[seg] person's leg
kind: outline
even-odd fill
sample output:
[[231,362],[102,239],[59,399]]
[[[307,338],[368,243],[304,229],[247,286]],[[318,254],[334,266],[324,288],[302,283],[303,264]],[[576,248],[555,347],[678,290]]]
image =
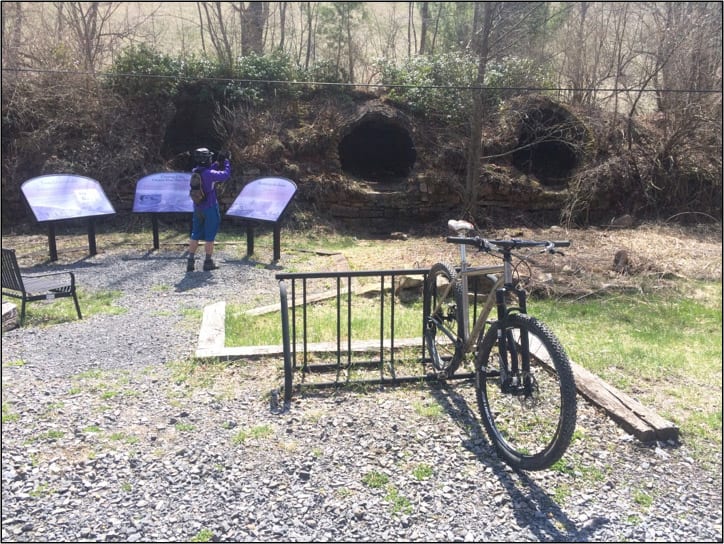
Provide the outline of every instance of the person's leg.
[[189,241],[187,267],[187,272],[192,272],[195,268],[195,256],[201,236],[200,234],[203,226],[203,216],[195,212],[193,215],[191,236]]
[[203,267],[204,270],[213,270],[218,268],[218,267],[213,260],[214,242],[220,223],[220,211],[218,207],[209,210],[207,214],[205,228],[205,259]]
[[203,267],[205,271],[217,269],[219,267],[215,263],[212,257],[214,248],[214,241],[205,241],[205,259]]

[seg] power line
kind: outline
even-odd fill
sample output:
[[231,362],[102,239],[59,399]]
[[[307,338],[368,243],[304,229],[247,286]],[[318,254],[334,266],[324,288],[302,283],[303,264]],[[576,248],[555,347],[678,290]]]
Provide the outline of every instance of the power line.
[[638,92],[722,94],[722,89],[682,89],[616,88],[574,87],[532,87],[498,86],[427,85],[414,85],[375,83],[354,83],[310,81],[296,81],[247,79],[227,77],[203,77],[176,75],[96,72],[85,72],[42,69],[2,68],[2,72],[30,73],[118,78],[157,79],[219,82],[253,84],[290,85],[323,86],[376,88],[405,89],[436,89],[459,90],[492,90],[542,92],[550,91],[565,92]]

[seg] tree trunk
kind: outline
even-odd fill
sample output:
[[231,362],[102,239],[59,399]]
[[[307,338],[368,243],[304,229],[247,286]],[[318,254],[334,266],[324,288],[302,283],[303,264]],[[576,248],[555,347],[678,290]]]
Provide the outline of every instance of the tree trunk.
[[420,41],[419,54],[423,56],[426,52],[426,43],[427,31],[429,20],[429,6],[428,2],[421,2],[421,20]]
[[255,1],[250,1],[245,9],[242,1],[241,14],[241,23],[242,27],[241,44],[241,53],[245,56],[254,53],[261,55],[263,54],[263,34],[266,22],[266,16],[268,8],[267,2]]
[[[466,174],[466,192],[467,202],[465,210],[468,215],[474,218],[477,211],[477,201],[479,178],[482,135],[482,124],[485,75],[489,53],[489,39],[492,27],[493,13],[497,3],[493,2],[476,2],[475,7],[474,23],[475,49],[479,60],[476,87],[473,92],[473,105],[471,119],[471,126]],[[478,28],[482,21],[482,26]]]

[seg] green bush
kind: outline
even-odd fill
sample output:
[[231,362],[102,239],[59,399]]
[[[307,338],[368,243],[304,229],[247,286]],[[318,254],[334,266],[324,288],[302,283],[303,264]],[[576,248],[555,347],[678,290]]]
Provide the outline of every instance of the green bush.
[[376,62],[376,66],[380,73],[382,84],[391,86],[388,93],[390,99],[402,105],[407,105],[411,110],[429,117],[438,112],[445,112],[450,119],[463,119],[469,114],[471,102],[470,87],[474,84],[478,65],[472,57],[461,54],[446,54],[430,56],[418,56],[409,58],[399,67],[387,59],[381,59]]
[[112,65],[108,84],[112,90],[122,96],[129,97],[170,97],[176,93],[179,77],[188,71],[188,66],[184,66],[184,62],[167,55],[154,51],[144,44],[125,48]]
[[298,71],[291,57],[279,50],[267,55],[259,55],[255,53],[239,58],[234,68],[234,77],[241,81],[231,84],[227,89],[226,96],[233,101],[240,99],[250,100],[257,103],[270,96],[293,96],[299,91],[295,86],[281,82],[290,82],[298,79]]
[[[389,97],[400,104],[405,104],[412,110],[427,116],[439,115],[444,112],[448,119],[458,121],[466,120],[470,116],[472,96],[471,88],[476,85],[478,62],[474,56],[458,53],[447,53],[433,56],[418,56],[408,59],[399,67],[387,59],[381,59],[376,62],[376,66],[380,73],[382,84],[390,86]],[[486,67],[485,92],[485,106],[488,111],[494,111],[502,101],[516,95],[525,93],[525,88],[531,87],[540,88],[550,85],[550,77],[545,67],[535,64],[530,60],[513,57],[508,57],[498,61],[488,63]]]

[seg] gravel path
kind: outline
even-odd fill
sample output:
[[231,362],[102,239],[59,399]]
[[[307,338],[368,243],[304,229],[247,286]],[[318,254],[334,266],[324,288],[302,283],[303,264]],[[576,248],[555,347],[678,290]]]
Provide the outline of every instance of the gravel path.
[[272,391],[281,384],[281,363],[273,360],[193,365],[188,359],[196,347],[199,321],[184,314],[214,302],[275,301],[279,294],[273,271],[219,254],[220,270],[186,275],[181,252],[105,254],[57,268],[74,270],[79,284],[87,290],[117,289],[124,293],[117,303],[128,311],[117,315],[96,315],[46,328],[26,327],[3,333],[2,541],[424,541],[722,541],[722,466],[700,466],[685,443],[640,444],[579,397],[578,435],[560,470],[518,474],[497,460],[477,419],[472,385],[464,381],[437,386],[421,385],[363,391],[311,392],[295,400],[287,411],[278,410]]

